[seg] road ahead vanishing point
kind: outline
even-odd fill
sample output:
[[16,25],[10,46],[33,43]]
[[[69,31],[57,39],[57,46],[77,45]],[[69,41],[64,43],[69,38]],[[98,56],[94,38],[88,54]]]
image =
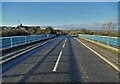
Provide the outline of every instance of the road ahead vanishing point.
[[[98,55],[93,52],[88,48],[85,45],[87,44],[82,43],[80,39],[78,38],[73,37],[69,36],[65,35],[67,36],[62,36],[58,37],[48,40],[42,42],[38,45],[43,45],[33,51],[30,52],[25,55],[21,56],[16,59],[15,59],[9,63],[5,63],[3,66],[3,82],[118,82],[118,72],[112,67],[98,56]],[[96,47],[96,51],[99,51],[99,48]],[[90,46],[95,48],[95,44],[94,46]],[[14,61],[16,60],[17,62]]]

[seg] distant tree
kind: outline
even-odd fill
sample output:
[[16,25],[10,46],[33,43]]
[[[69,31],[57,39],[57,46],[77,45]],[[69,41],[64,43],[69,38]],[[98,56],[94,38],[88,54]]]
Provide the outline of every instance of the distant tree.
[[54,31],[52,27],[50,26],[49,25],[46,29],[46,32],[50,34],[54,33]]
[[40,26],[30,26],[32,27],[28,27],[27,30],[31,35],[35,34],[33,35],[38,34],[40,33]]
[[11,29],[6,29],[8,30],[3,30],[2,33],[2,37],[13,36],[28,35],[30,34],[28,33],[23,30],[19,29],[15,30]]

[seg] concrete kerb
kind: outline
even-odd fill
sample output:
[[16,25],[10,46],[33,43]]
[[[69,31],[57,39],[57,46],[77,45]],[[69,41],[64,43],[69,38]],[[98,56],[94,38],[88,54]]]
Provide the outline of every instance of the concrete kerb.
[[112,47],[98,42],[96,42],[92,40],[87,39],[82,37],[78,37],[82,39],[90,42],[98,45],[108,49],[114,51],[118,53],[120,53],[120,50],[117,48]]

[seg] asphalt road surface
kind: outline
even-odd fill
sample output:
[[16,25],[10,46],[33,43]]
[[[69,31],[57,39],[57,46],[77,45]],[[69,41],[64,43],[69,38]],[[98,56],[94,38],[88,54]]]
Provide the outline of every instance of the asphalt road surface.
[[[22,59],[17,59],[21,61],[18,63],[14,63],[14,66],[10,68],[3,73],[3,82],[118,82],[118,73],[111,67],[105,62],[88,49],[83,45],[78,42],[78,41],[73,38],[75,37],[67,36],[62,36],[53,39],[48,43],[47,43],[36,50],[34,53],[30,53],[26,58]],[[10,64],[6,65],[9,66]]]

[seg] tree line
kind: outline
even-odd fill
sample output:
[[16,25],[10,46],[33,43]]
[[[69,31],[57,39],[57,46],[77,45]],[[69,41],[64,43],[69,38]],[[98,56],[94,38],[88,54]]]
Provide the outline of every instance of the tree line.
[[120,37],[120,32],[119,31],[115,31],[101,30],[90,30],[83,29],[79,30],[72,30],[68,31],[70,35],[74,35],[73,36],[80,34],[84,34],[95,35],[107,36]]
[[46,27],[45,29],[41,29],[40,26],[32,26],[28,27],[30,26],[26,27],[28,26],[24,27],[21,25],[20,25],[16,27],[4,27],[0,28],[2,32],[0,32],[0,34],[2,37],[15,36],[28,35],[34,35],[47,34],[55,34],[60,35],[62,31],[60,30],[55,30],[50,26]]

